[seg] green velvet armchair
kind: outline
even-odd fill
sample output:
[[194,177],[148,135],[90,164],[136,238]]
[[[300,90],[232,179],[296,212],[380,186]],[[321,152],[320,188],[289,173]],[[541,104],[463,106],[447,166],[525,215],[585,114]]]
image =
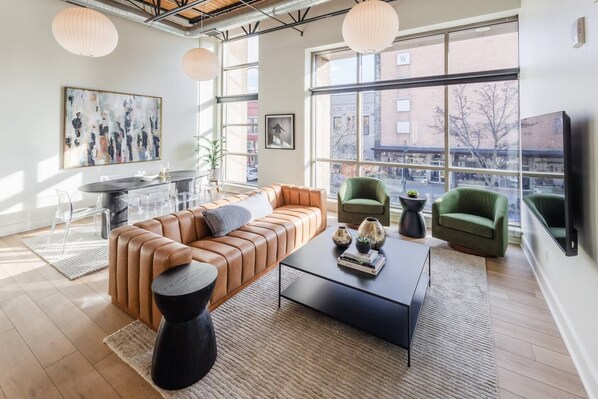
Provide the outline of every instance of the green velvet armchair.
[[444,240],[457,247],[463,247],[471,252],[489,256],[504,256],[508,245],[508,201],[505,196],[489,190],[472,188],[457,188],[447,192],[436,200],[432,206],[432,236]]
[[565,242],[566,238],[565,205],[565,199],[563,195],[553,194],[531,194],[523,198],[523,200],[554,237],[559,241]]
[[378,179],[367,177],[355,177],[345,180],[337,193],[338,217],[338,222],[357,225],[361,224],[366,217],[373,217],[378,219],[383,226],[390,226],[390,199],[384,182]]

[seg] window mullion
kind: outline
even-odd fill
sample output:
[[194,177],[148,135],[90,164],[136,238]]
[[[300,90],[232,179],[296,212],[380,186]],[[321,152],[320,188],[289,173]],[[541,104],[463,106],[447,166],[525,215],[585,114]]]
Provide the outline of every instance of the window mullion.
[[361,176],[361,169],[360,167],[362,159],[362,122],[361,124],[362,118],[362,93],[356,93],[357,98],[356,101],[356,117],[355,132],[357,136],[356,139],[356,159],[358,171],[356,175]]
[[[450,190],[450,150],[450,137],[449,114],[449,89],[448,85],[444,85],[444,97],[443,101],[444,113],[444,140],[445,144],[444,153],[444,184],[445,192]],[[444,35],[444,70],[445,74],[448,74],[449,68],[449,34],[447,31]]]

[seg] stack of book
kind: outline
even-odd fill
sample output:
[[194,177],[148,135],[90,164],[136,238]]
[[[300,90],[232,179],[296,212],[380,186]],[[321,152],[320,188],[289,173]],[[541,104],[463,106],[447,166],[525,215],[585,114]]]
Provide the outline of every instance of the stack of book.
[[376,250],[371,250],[366,254],[360,253],[354,249],[349,248],[337,259],[337,263],[341,266],[352,268],[356,270],[362,271],[376,276],[385,263],[385,257]]

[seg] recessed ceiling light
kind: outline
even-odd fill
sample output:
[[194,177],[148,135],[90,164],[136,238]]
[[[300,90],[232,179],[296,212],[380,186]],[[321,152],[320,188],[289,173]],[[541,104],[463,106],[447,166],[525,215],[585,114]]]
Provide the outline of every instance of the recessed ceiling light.
[[482,27],[475,29],[475,32],[485,32],[491,29],[490,27]]

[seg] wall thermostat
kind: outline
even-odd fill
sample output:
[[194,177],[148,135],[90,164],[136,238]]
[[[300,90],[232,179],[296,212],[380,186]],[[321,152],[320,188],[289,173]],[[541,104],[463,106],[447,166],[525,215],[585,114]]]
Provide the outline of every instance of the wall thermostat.
[[574,48],[578,48],[582,46],[585,42],[585,17],[581,17],[575,20],[571,28],[571,36],[572,44]]

